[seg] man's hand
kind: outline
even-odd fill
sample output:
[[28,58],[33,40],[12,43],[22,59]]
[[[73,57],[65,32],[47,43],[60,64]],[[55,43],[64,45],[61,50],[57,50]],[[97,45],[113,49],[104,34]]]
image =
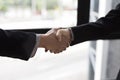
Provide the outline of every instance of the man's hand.
[[70,29],[66,29],[68,28],[64,29],[61,29],[57,30],[56,35],[59,41],[65,40],[64,39],[64,37],[69,44],[70,44],[72,39],[71,38],[71,34]]
[[[47,50],[50,50],[50,52],[57,53],[61,52],[64,50],[69,46],[69,43],[68,40],[66,40],[66,37],[63,36],[61,37],[61,31],[58,31],[59,29],[53,29],[47,32],[46,34],[41,35],[41,38],[40,38],[40,47],[42,47],[46,49],[46,52]],[[58,40],[59,38],[61,38],[61,40]],[[58,35],[56,36],[56,35]],[[58,32],[57,32],[58,31]]]

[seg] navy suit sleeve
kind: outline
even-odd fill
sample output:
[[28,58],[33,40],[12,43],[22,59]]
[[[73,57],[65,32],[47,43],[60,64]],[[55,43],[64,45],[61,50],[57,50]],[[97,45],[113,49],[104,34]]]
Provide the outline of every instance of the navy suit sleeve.
[[81,25],[74,27],[71,28],[72,31],[74,36],[74,39],[71,44],[72,45],[82,42],[90,40],[106,39],[120,39],[120,3],[116,8],[116,9],[111,10],[106,16],[99,19],[95,22],[93,22]]
[[30,57],[36,43],[36,35],[34,33],[26,32],[19,31],[5,30],[0,29],[0,56],[10,57],[15,58],[23,59],[24,60],[28,60]]

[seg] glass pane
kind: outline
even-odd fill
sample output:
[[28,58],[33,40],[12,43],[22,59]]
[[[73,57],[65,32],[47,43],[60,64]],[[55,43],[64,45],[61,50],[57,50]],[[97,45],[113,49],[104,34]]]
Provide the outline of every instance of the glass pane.
[[[6,28],[4,29],[9,28],[33,28],[48,27],[64,27],[76,25],[76,18],[77,20],[76,16],[77,12],[76,14],[77,4],[77,0],[0,0],[0,24],[7,23],[9,26],[5,27],[0,26],[2,27],[0,28]],[[17,26],[11,25],[11,24],[9,25],[8,23],[15,23]],[[30,25],[28,26],[21,25],[24,24],[19,22],[24,22],[25,25]],[[16,24],[20,24],[20,26],[18,25]],[[31,25],[29,24],[30,22],[31,24]],[[47,23],[50,22],[52,23]],[[26,23],[27,22],[29,23]],[[46,25],[47,24],[49,25]]]

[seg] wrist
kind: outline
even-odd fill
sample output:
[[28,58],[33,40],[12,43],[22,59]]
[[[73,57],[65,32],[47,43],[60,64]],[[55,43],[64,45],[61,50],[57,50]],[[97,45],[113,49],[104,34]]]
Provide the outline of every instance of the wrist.
[[71,39],[71,30],[69,28],[65,28],[67,29],[64,29],[66,33],[65,34],[67,37],[69,41],[70,44],[72,40]]
[[46,39],[46,35],[45,34],[41,34],[40,37],[40,42],[39,47],[40,47],[44,48],[45,46]]

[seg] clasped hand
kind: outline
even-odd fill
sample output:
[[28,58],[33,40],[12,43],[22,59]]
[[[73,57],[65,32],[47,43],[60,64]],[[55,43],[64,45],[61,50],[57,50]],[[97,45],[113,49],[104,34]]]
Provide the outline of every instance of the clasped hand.
[[48,50],[52,53],[59,53],[65,50],[66,50],[67,47],[69,47],[71,40],[70,34],[71,36],[69,29],[51,29],[51,30],[46,33],[47,34],[42,34],[40,38],[40,47],[46,48],[45,49],[46,53]]

